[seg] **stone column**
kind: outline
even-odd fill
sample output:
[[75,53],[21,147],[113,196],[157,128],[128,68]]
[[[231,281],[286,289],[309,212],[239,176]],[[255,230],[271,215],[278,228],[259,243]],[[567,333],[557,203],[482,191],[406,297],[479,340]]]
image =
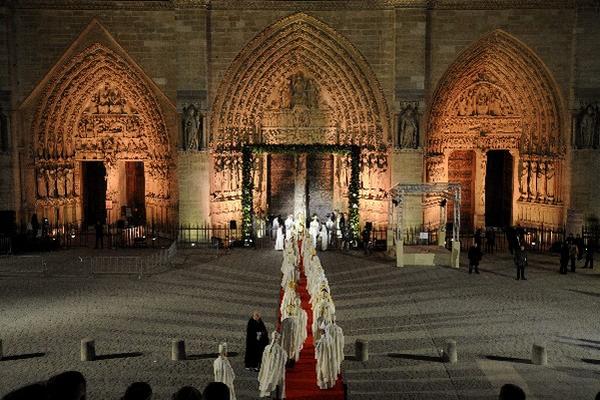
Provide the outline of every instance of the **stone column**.
[[485,150],[476,150],[475,170],[474,205],[474,228],[485,227],[485,186],[487,162],[487,154]]
[[295,158],[296,169],[295,174],[294,199],[294,216],[296,217],[300,214],[307,216],[307,195],[306,191],[307,185],[307,154],[298,154]]

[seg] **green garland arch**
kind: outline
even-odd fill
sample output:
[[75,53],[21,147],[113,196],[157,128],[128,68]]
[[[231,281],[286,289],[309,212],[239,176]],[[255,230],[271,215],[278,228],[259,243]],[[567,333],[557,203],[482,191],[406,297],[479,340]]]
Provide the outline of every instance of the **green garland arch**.
[[263,153],[306,154],[325,153],[350,154],[351,158],[351,170],[350,183],[348,193],[348,224],[349,222],[351,240],[358,238],[360,229],[359,218],[360,160],[361,147],[354,145],[326,145],[322,144],[312,145],[293,144],[287,145],[254,144],[242,146],[242,236],[246,247],[254,246],[253,227],[253,191],[254,187],[252,179],[252,159],[253,153]]

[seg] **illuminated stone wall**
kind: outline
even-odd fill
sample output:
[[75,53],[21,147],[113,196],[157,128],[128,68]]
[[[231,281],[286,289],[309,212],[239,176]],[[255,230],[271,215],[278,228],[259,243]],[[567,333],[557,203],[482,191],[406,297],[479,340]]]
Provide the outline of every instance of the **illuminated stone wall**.
[[[1,156],[0,205],[21,210],[35,210],[40,165],[33,162],[36,115],[44,86],[68,60],[95,43],[110,45],[107,34],[122,48],[124,60],[140,67],[142,79],[153,93],[169,139],[173,188],[168,201],[183,223],[220,223],[240,216],[241,154],[238,146],[246,141],[348,143],[366,145],[361,162],[361,219],[387,224],[387,202],[381,195],[391,184],[426,180],[432,174],[443,180],[448,179],[447,157],[430,139],[443,130],[435,122],[437,94],[447,93],[454,103],[462,92],[449,87],[468,89],[467,80],[477,76],[462,52],[483,44],[480,62],[500,68],[490,74],[496,78],[512,65],[490,59],[521,60],[532,73],[532,82],[541,82],[530,103],[518,101],[506,86],[502,95],[519,111],[544,103],[543,120],[548,121],[547,134],[549,151],[522,151],[520,129],[513,130],[513,144],[493,147],[509,149],[515,160],[513,220],[533,224],[561,225],[567,208],[574,208],[587,215],[600,215],[600,191],[589,172],[600,166],[600,152],[594,138],[600,136],[600,27],[594,7],[575,9],[572,1],[504,0],[484,5],[464,0],[426,2],[374,0],[366,7],[364,1],[350,0],[338,9],[332,9],[331,2],[215,0],[132,1],[128,2],[60,0],[51,1],[18,0],[0,8],[0,108],[11,121],[11,148]],[[309,112],[292,112],[293,107],[271,107],[284,81],[299,72],[322,91],[320,103],[307,105]],[[271,45],[270,35],[284,39],[287,27],[298,28],[295,38],[304,42],[303,51],[291,51],[290,41],[281,56],[251,58],[248,53],[260,54],[261,45]],[[493,31],[502,32],[526,49],[504,58],[502,47],[485,53],[486,40]],[[346,162],[336,154],[333,169],[335,207],[343,206]],[[255,206],[266,205],[266,163],[260,160],[255,166],[259,195],[255,197]],[[476,174],[474,222],[477,226],[483,219],[482,173]],[[455,142],[446,149],[476,150],[476,170],[485,170],[485,147]],[[225,152],[221,133],[229,130],[242,139]],[[243,71],[242,57],[247,61],[270,60],[266,68]],[[424,212],[415,207],[406,216],[412,226],[422,223]],[[102,27],[80,37],[94,18]],[[70,180],[68,164],[53,179]],[[355,133],[338,140],[336,130]],[[293,120],[296,133],[278,129],[288,127]],[[157,174],[146,181],[157,186]],[[495,84],[481,79],[482,86]],[[148,153],[143,159],[157,158]]]

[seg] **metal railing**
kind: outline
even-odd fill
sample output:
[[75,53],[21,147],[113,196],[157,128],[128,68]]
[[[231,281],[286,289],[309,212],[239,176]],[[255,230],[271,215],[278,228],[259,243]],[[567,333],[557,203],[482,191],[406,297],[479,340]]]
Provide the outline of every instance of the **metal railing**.
[[21,255],[17,256],[13,255],[8,255],[4,256],[0,256],[0,274],[37,274],[46,275],[48,271],[46,261],[43,256],[33,255]]

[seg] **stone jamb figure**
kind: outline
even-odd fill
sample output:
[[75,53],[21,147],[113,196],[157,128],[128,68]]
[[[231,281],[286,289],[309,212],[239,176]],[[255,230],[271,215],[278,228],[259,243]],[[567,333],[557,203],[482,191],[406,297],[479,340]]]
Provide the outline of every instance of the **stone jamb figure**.
[[184,150],[199,150],[201,146],[201,128],[200,117],[197,108],[191,103],[188,107],[184,108],[183,127]]
[[418,148],[419,130],[419,124],[417,110],[417,106],[410,104],[408,104],[399,115],[398,128],[398,148]]
[[593,104],[589,104],[579,112],[576,141],[576,148],[597,148],[599,143],[599,120],[598,109]]

